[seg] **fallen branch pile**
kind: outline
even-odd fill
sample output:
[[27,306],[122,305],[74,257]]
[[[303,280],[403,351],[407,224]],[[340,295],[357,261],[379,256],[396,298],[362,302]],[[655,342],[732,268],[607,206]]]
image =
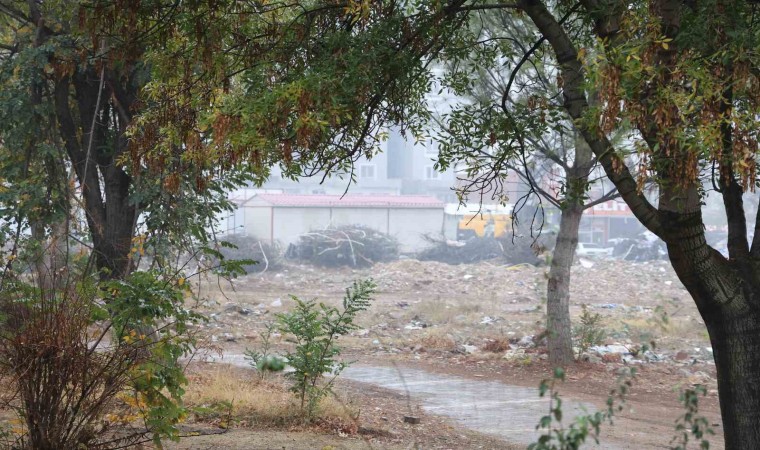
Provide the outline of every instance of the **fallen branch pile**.
[[423,261],[435,261],[450,264],[469,264],[487,260],[499,259],[503,262],[514,264],[527,263],[537,265],[540,261],[527,239],[516,238],[513,243],[510,238],[473,237],[464,241],[453,241],[426,235],[425,239],[432,245],[424,250],[417,254],[417,259]]
[[309,232],[299,236],[297,243],[291,245],[285,255],[289,258],[303,260],[317,265],[333,267],[340,266],[366,267],[378,262],[384,262],[396,259],[400,250],[397,240],[389,235],[367,227],[355,225],[356,226],[344,226]]

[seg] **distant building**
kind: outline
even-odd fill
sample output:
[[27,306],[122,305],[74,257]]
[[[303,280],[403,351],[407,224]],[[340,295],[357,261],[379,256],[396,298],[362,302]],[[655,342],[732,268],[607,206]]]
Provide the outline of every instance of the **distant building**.
[[322,181],[321,176],[302,178],[297,181],[282,178],[279,168],[273,168],[272,177],[263,185],[265,189],[294,194],[316,194],[341,195],[347,191],[352,194],[423,195],[429,195],[445,202],[456,202],[456,196],[452,188],[455,184],[456,176],[452,169],[439,173],[435,168],[435,160],[438,154],[437,144],[433,142],[415,142],[402,136],[398,130],[390,129],[387,140],[380,143],[380,152],[370,159],[361,158],[354,164],[354,173],[357,183],[351,185],[348,173],[342,176],[334,175]]
[[404,253],[415,252],[428,245],[422,236],[426,234],[439,235],[443,234],[444,218],[444,203],[434,197],[360,194],[336,195],[316,195],[257,193],[247,196],[238,192],[232,199],[238,206],[237,210],[223,221],[221,230],[231,233],[245,234],[271,242],[277,241],[286,246],[297,241],[300,235],[331,226],[352,225],[363,225],[388,234],[397,238]]

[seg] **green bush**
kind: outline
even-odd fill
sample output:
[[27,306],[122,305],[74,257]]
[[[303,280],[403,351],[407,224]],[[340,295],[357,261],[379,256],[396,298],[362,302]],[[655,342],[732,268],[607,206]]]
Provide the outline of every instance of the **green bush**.
[[350,364],[337,359],[341,352],[336,343],[338,337],[358,328],[354,322],[356,315],[368,308],[376,286],[371,280],[357,281],[346,290],[341,309],[310,301],[303,301],[294,296],[290,297],[296,302],[295,310],[277,316],[281,331],[293,335],[296,341],[295,349],[286,354],[287,362],[295,370],[288,375],[295,381],[291,390],[300,398],[300,404],[308,419],[313,416],[321,399],[332,391],[333,384],[337,376]]

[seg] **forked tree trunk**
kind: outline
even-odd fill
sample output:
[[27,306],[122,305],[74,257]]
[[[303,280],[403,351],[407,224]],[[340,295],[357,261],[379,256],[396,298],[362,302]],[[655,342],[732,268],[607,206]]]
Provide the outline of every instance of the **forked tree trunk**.
[[578,239],[579,227],[583,212],[582,206],[573,205],[562,209],[559,229],[555,248],[553,252],[548,281],[547,294],[547,335],[549,359],[553,366],[564,366],[573,362],[574,358],[572,347],[572,336],[569,306],[571,270],[575,255]]

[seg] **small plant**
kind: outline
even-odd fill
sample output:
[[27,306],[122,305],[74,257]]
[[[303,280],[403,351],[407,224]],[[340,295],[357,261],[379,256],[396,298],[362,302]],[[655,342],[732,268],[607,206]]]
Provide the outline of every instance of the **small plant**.
[[[370,280],[356,282],[347,290],[342,304],[342,310],[322,304],[317,304],[314,300],[303,301],[294,296],[290,296],[297,304],[292,312],[277,315],[281,331],[292,334],[296,340],[295,351],[285,354],[289,364],[294,370],[290,375],[295,382],[291,390],[299,396],[301,409],[305,412],[307,418],[312,418],[321,399],[332,391],[332,387],[336,378],[350,363],[335,360],[341,353],[335,342],[338,337],[358,328],[353,321],[359,312],[367,309],[376,285]],[[329,378],[325,381],[325,374],[329,374]]]
[[257,369],[259,375],[262,380],[267,372],[278,372],[284,370],[285,366],[285,361],[278,356],[270,353],[271,341],[272,335],[277,328],[277,324],[273,322],[268,322],[264,331],[260,332],[259,335],[262,339],[262,344],[259,351],[257,350],[246,349],[245,354],[245,358],[250,361],[250,365]]
[[706,396],[706,388],[702,385],[696,385],[692,388],[686,389],[682,391],[679,397],[679,401],[684,405],[686,412],[676,420],[676,427],[677,435],[670,441],[677,444],[669,448],[672,450],[686,450],[690,435],[693,435],[695,439],[699,441],[699,448],[705,450],[709,449],[710,445],[705,436],[715,434],[708,419],[703,416],[699,415],[699,396]]
[[616,387],[611,390],[606,402],[607,409],[590,414],[580,415],[566,428],[562,425],[563,416],[562,401],[555,387],[558,382],[564,381],[566,372],[561,368],[555,368],[552,379],[542,381],[539,387],[539,395],[543,397],[549,394],[549,413],[541,418],[535,429],[544,431],[537,442],[530,444],[527,450],[575,450],[585,443],[590,435],[598,446],[601,425],[605,422],[612,424],[612,420],[615,414],[622,411],[627,396],[636,374],[635,367],[620,373]]
[[580,323],[574,327],[573,334],[575,345],[578,349],[578,356],[579,356],[595,345],[600,345],[603,341],[606,335],[606,330],[601,326],[602,318],[599,313],[591,313],[585,303],[582,307],[582,312],[580,318]]

